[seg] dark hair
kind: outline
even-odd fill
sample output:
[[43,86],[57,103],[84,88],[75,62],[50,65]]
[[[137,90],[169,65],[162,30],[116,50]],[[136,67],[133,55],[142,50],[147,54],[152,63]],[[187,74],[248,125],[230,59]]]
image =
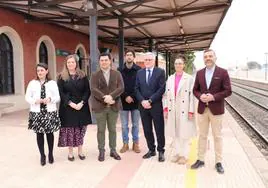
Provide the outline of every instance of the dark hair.
[[134,58],[135,58],[135,51],[130,49],[129,49],[125,51],[125,55],[128,53],[132,53]]
[[104,52],[105,53],[101,53],[99,56],[99,61],[101,57],[108,56],[109,59],[112,60],[110,53]]
[[[37,73],[37,67],[41,67],[45,69],[46,70],[48,70],[48,64],[44,63],[38,63],[36,66],[36,79],[39,80]],[[51,78],[49,72],[48,72],[46,76],[46,80],[48,81],[52,79]]]
[[44,63],[39,63],[35,66],[38,67],[42,67],[46,69],[47,71],[48,67],[48,64]]

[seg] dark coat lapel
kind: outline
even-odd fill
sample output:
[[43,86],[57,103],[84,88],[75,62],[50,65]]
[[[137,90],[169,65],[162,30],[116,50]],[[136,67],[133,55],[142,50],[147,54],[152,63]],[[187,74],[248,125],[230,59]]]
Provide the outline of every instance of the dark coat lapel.
[[[104,76],[104,74],[102,70],[100,70],[99,73],[98,77],[99,77],[101,82],[102,82],[107,86],[108,86]],[[110,81],[110,80],[109,79],[109,81]]]
[[142,80],[144,80],[144,83],[147,84],[146,81],[146,68],[145,68],[142,73]]
[[157,69],[153,68],[151,77],[149,82],[149,86],[150,85],[152,81],[153,81],[156,74],[156,70]]
[[205,71],[206,73],[206,68],[203,68],[200,75],[201,76],[200,80],[204,83],[200,83],[200,84],[204,84],[205,88],[208,89],[206,82]]
[[108,86],[110,90],[110,87],[114,78],[115,78],[115,75],[113,73],[115,72],[111,70],[110,71],[109,83]]

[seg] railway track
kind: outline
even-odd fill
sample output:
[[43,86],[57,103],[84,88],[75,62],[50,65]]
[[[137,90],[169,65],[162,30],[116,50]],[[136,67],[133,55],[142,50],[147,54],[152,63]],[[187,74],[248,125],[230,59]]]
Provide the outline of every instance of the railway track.
[[244,98],[245,99],[250,101],[256,105],[257,105],[266,110],[268,110],[268,92],[260,89],[252,88],[247,86],[243,86],[234,84],[232,86],[233,93],[234,93]]
[[245,122],[251,131],[253,131],[266,146],[267,148],[268,144],[268,91],[260,88],[252,87],[244,85],[240,83],[236,83],[232,82],[232,86],[233,92],[232,96],[228,97],[226,100],[227,103],[230,108]]

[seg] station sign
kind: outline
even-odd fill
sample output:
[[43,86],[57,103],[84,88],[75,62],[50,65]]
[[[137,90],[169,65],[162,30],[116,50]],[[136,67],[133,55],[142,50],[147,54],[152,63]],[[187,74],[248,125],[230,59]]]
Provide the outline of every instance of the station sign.
[[56,55],[59,56],[67,56],[71,54],[71,52],[64,50],[60,49],[56,49]]

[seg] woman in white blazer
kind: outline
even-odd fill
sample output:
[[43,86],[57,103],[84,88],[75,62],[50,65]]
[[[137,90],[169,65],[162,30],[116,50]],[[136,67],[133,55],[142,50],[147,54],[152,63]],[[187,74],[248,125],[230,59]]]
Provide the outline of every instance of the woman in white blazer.
[[46,156],[44,150],[44,134],[46,134],[49,152],[48,155],[48,160],[51,165],[54,161],[53,153],[54,137],[53,132],[59,130],[60,126],[60,121],[57,110],[56,103],[60,101],[60,97],[58,89],[57,83],[49,78],[48,69],[47,64],[39,63],[36,67],[37,78],[30,81],[27,88],[25,97],[26,101],[30,104],[29,121],[28,129],[32,129],[37,135],[37,143],[41,157],[40,162],[43,167],[46,163]]
[[176,59],[174,64],[176,72],[168,78],[166,85],[166,109],[167,113],[166,130],[166,136],[170,136],[174,139],[176,155],[173,157],[172,162],[182,164],[186,164],[188,156],[189,150],[190,139],[196,134],[196,129],[193,118],[194,112],[194,99],[192,91],[193,81],[192,76],[188,74],[183,71],[185,66],[185,61],[184,57],[180,57]]

